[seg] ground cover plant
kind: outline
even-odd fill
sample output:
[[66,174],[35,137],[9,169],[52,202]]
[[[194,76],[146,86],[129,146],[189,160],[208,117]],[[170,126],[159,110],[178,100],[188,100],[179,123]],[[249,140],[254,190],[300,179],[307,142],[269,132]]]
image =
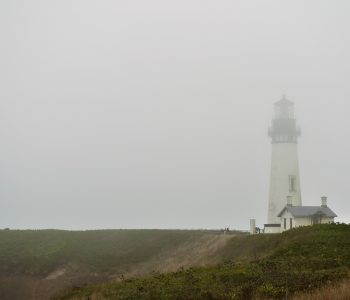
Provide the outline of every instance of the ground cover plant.
[[[350,225],[340,224],[327,224],[299,228],[288,231],[278,235],[270,235],[250,236],[233,238],[221,250],[221,255],[228,260],[216,266],[182,269],[172,273],[164,274],[154,274],[145,278],[127,279],[117,282],[74,288],[59,296],[58,299],[262,299],[267,298],[284,299],[292,296],[297,293],[315,290],[327,284],[338,282],[348,277],[350,265]],[[232,260],[228,259],[243,252],[247,252],[246,257],[251,259]]]
[[[231,235],[222,236],[218,231],[198,230],[103,230],[81,231],[45,230],[0,230],[0,299],[23,300],[49,299],[54,294],[70,286],[107,281],[125,275],[139,276],[148,274],[154,270],[164,272],[177,270],[179,266],[187,266],[200,265],[219,262],[221,258],[216,252],[223,246]],[[201,254],[196,250],[201,249]],[[233,234],[243,234],[238,232]]]
[[0,230],[0,272],[12,274],[28,274],[44,276],[60,267],[69,264],[87,268],[92,272],[126,272],[130,266],[146,261],[164,252],[168,251],[188,242],[200,239],[203,235],[212,234],[207,231],[185,230],[103,230],[77,231],[48,230]]

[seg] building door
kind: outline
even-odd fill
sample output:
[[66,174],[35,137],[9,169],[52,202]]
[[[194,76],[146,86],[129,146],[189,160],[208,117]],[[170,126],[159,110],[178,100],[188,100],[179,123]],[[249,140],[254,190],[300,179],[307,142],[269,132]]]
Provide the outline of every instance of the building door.
[[312,216],[312,224],[321,224],[322,218],[320,215],[316,215]]

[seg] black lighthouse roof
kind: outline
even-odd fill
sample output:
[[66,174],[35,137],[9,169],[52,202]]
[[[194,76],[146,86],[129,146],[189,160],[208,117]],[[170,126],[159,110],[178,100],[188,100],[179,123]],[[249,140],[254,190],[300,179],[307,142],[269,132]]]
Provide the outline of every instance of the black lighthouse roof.
[[281,99],[275,102],[274,104],[278,106],[289,105],[294,105],[294,103],[288,99],[287,99],[285,94],[283,94]]

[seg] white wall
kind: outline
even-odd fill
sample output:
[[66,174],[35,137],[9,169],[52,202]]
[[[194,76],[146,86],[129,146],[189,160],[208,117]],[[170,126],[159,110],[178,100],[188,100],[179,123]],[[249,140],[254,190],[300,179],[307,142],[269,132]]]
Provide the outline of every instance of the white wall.
[[334,218],[322,218],[321,222],[322,224],[333,223],[334,222]]
[[[300,186],[297,144],[293,143],[274,143],[272,146],[271,169],[270,182],[268,217],[268,223],[280,223],[280,218],[276,217],[287,203],[286,197],[289,195],[294,197],[292,202],[293,206],[301,206],[302,204]],[[289,190],[289,175],[296,175],[296,192],[291,193]]]
[[[303,226],[308,226],[312,225],[312,218],[310,217],[305,217],[303,218],[295,218],[295,221],[296,227]],[[322,224],[332,223],[334,220],[334,218],[329,218],[324,217],[321,221]]]
[[312,225],[311,222],[311,218],[309,217],[297,217],[299,218],[295,218],[295,227],[304,226],[308,226]]
[[[281,228],[281,232],[285,231],[290,229],[290,218],[292,218],[292,228],[296,227],[295,226],[295,219],[293,215],[290,212],[286,211],[282,214],[282,215],[280,219]],[[284,229],[284,218],[286,218],[286,229]]]
[[281,233],[281,228],[279,227],[264,227],[264,233],[266,234],[273,233],[273,234],[277,233]]
[[256,220],[254,219],[250,219],[250,234],[256,234]]

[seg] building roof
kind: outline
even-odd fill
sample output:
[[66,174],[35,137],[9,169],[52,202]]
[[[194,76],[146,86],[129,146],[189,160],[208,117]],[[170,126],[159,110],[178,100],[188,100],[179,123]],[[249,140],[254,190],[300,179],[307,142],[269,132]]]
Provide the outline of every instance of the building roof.
[[306,217],[316,215],[318,214],[323,215],[327,217],[337,217],[337,216],[329,207],[325,206],[290,206],[286,205],[278,215],[278,217],[282,217],[281,216],[284,212],[286,210],[291,213],[294,217]]
[[294,103],[288,99],[287,99],[285,94],[283,94],[281,99],[279,101],[275,102],[275,105],[293,105]]

